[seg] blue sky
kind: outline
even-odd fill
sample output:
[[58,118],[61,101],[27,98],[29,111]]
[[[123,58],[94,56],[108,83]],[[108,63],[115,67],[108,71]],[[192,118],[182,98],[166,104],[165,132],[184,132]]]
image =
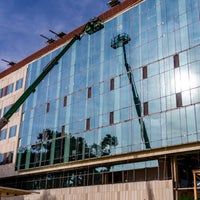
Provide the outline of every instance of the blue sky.
[[92,18],[101,14],[109,9],[107,4],[108,0],[85,0],[81,1],[71,0],[1,0],[0,3],[0,72],[4,70],[9,67],[7,63],[1,61],[1,59],[5,59],[11,61],[18,62],[23,59],[47,45],[45,39],[40,36],[40,34],[50,37],[55,39],[55,35],[49,32],[49,28],[57,33],[63,32],[67,33],[87,22]]

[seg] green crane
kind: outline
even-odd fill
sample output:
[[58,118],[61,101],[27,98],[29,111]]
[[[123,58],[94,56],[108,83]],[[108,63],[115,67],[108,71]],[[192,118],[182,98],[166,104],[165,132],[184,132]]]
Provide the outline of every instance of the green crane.
[[58,64],[59,61],[62,57],[75,42],[76,41],[81,39],[86,33],[90,35],[104,28],[104,26],[101,20],[100,19],[95,17],[86,24],[81,32],[73,37],[69,43],[63,48],[61,52],[50,61],[44,68],[42,72],[36,79],[25,91],[19,98],[11,107],[3,116],[0,120],[0,131],[9,121],[9,120],[11,117],[24,102],[30,95],[32,93],[36,90],[35,89],[38,85],[46,76],[53,67]]
[[131,70],[131,68],[127,61],[125,45],[131,40],[128,34],[124,33],[118,35],[111,40],[111,47],[114,49],[118,49],[116,48],[122,47],[123,48],[124,60],[127,73],[128,78],[131,86],[133,97],[134,102],[137,114],[139,118],[139,120],[138,118],[141,127],[141,131],[142,137],[145,143],[145,145],[147,149],[151,148],[148,136],[146,129],[145,124],[142,118],[141,102],[138,94],[137,91],[134,80]]

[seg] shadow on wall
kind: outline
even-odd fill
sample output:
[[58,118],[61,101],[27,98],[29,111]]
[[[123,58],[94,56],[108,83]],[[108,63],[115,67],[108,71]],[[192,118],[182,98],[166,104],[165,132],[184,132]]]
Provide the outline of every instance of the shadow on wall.
[[147,190],[148,200],[155,200],[155,199],[152,188],[150,182],[147,182],[146,185]]

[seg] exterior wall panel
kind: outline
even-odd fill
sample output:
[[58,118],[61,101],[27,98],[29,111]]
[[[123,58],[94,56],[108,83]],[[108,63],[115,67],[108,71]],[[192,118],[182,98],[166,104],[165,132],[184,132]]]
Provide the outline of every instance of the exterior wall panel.
[[[20,108],[11,118],[9,122],[2,130],[7,130],[6,138],[2,140],[0,140],[0,154],[5,156],[6,158],[6,153],[13,152],[12,163],[8,164],[6,164],[0,165],[0,177],[4,177],[16,175],[17,173],[15,170],[15,162],[17,158],[17,150],[19,142],[19,133],[21,118],[21,113],[22,107],[20,107]],[[0,79],[0,89],[4,88],[8,85],[13,84],[13,89],[11,93],[1,97],[0,100],[0,108],[2,112],[1,111],[0,117],[2,117],[4,113],[5,108],[10,106],[11,105],[23,94],[25,87],[26,74],[27,70],[27,66],[25,66],[20,69]],[[11,138],[10,135],[10,128],[16,126],[16,130],[15,134]],[[20,85],[20,87],[16,88],[17,82],[19,80],[23,80],[23,85]]]
[[145,199],[146,200],[173,200],[173,195],[172,191],[173,191],[172,181],[152,181],[148,182],[140,182],[134,183],[116,184],[112,185],[94,186],[86,187],[70,188],[50,190],[41,190],[39,195],[35,194],[28,196],[28,195],[24,197],[24,200],[34,200],[45,199],[62,200],[60,199],[69,200],[75,199],[78,200],[99,200],[103,199],[110,200],[131,200],[136,199],[141,200]]

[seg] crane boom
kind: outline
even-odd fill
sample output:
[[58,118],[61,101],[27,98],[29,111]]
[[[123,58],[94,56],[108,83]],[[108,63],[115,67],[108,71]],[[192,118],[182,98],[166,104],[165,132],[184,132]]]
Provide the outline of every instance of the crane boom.
[[39,84],[46,76],[53,67],[58,64],[59,61],[62,57],[69,49],[75,42],[77,40],[81,40],[81,39],[85,33],[92,34],[104,28],[104,26],[99,18],[94,18],[86,24],[83,29],[79,34],[74,36],[68,44],[62,49],[60,53],[56,56],[45,66],[43,71],[42,72],[36,79],[25,91],[19,98],[11,107],[3,116],[0,120],[0,130],[8,123],[10,118],[25,101],[30,95],[32,93],[36,90],[35,89]]
[[111,42],[111,47],[114,49],[118,49],[116,48],[122,47],[123,49],[124,58],[124,62],[126,69],[128,78],[131,86],[133,97],[133,99],[138,117],[139,117],[139,121],[141,128],[142,137],[145,143],[145,145],[147,149],[151,148],[150,143],[150,142],[145,125],[145,124],[142,118],[141,102],[138,94],[137,91],[133,76],[131,71],[131,67],[129,65],[127,61],[125,45],[131,40],[128,34],[124,33],[123,34],[119,34],[115,37],[114,38]]

